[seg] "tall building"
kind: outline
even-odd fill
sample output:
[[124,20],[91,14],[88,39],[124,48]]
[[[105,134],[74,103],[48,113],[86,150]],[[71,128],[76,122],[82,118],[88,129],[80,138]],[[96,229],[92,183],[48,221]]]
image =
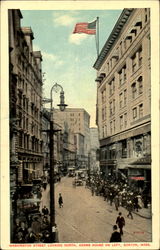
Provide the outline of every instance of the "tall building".
[[103,173],[107,178],[108,174],[126,176],[131,184],[135,185],[139,189],[150,188],[151,174],[151,87],[150,64],[150,9],[143,8],[139,9],[124,9],[121,14],[110,35],[99,55],[93,67],[97,70],[97,123],[99,131],[100,147],[100,166]]
[[89,132],[90,117],[88,113],[83,109],[79,108],[68,108],[62,112],[58,110],[55,110],[55,114],[56,120],[57,118],[64,128],[64,124],[66,124],[71,133],[74,134],[74,142],[76,149],[76,163],[77,167],[84,167],[88,166],[88,154],[90,150],[90,130]]
[[[41,114],[42,102],[42,80],[41,65],[42,57],[40,51],[33,51],[32,45],[32,41],[34,38],[31,28],[27,27],[22,27],[20,22],[22,17],[20,10],[9,10],[9,55],[10,73],[9,77],[10,99],[10,133],[11,169],[11,180],[13,171],[14,172],[15,178],[15,186],[21,186],[27,183],[31,183],[33,178],[41,177],[43,168],[42,139],[42,118]],[[16,166],[13,166],[13,162],[16,162]]]

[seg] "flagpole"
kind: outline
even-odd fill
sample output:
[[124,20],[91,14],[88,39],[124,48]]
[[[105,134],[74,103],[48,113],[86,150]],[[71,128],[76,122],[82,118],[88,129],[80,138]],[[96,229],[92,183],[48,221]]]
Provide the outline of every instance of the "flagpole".
[[99,55],[99,17],[97,17],[97,21],[96,30],[96,40],[97,54],[97,58]]

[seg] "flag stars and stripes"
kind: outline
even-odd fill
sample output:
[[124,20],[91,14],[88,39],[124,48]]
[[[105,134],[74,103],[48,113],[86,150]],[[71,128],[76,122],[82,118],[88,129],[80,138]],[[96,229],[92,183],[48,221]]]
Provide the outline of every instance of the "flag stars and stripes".
[[91,35],[97,34],[96,33],[96,20],[90,23],[83,22],[79,23],[76,24],[73,32],[74,34],[77,33],[85,33]]

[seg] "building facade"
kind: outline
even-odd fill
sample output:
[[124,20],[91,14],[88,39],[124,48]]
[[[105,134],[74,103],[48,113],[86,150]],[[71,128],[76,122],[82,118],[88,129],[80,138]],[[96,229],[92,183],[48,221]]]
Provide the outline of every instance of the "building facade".
[[[20,21],[22,17],[20,10],[9,10],[9,36],[10,76],[9,80],[10,88],[10,121],[11,151],[13,156],[14,151],[17,158],[17,182],[19,185],[30,182],[34,178],[38,178],[42,173],[43,162],[42,147],[43,147],[42,140],[42,116],[41,112],[42,106],[42,82],[41,65],[42,57],[40,51],[34,52],[32,47],[33,33],[30,27],[21,27]],[[13,120],[16,128],[16,134],[12,140],[13,134],[14,134],[12,130]]]
[[146,187],[150,188],[151,174],[151,87],[150,64],[150,9],[140,9],[124,9],[120,16],[93,67],[97,70],[97,123],[99,131],[100,147],[100,167],[105,176],[110,174],[118,176],[119,174],[127,177],[129,182],[141,189]]
[[50,125],[50,112],[48,112],[48,110],[44,108],[42,112],[42,132],[43,148],[43,168],[44,176],[47,176],[49,172],[50,166],[50,149],[49,145],[50,139],[49,135]]
[[74,142],[72,139],[72,143],[74,143],[74,145],[76,152],[76,163],[75,163],[78,168],[81,167],[87,167],[88,165],[88,154],[90,150],[90,130],[89,132],[90,117],[88,113],[83,109],[77,108],[68,108],[62,112],[58,110],[55,110],[56,117],[64,128],[65,123],[68,128],[70,132],[74,137]]

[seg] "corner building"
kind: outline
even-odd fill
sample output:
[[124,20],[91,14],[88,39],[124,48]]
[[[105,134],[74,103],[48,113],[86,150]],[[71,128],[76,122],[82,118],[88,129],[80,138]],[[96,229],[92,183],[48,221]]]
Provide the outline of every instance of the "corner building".
[[100,147],[100,165],[101,171],[106,178],[111,175],[115,177],[127,178],[130,184],[133,184],[139,191],[146,188],[150,192],[151,172],[151,86],[150,63],[150,9],[124,9],[121,14],[93,67],[97,70],[97,123],[99,131]]

